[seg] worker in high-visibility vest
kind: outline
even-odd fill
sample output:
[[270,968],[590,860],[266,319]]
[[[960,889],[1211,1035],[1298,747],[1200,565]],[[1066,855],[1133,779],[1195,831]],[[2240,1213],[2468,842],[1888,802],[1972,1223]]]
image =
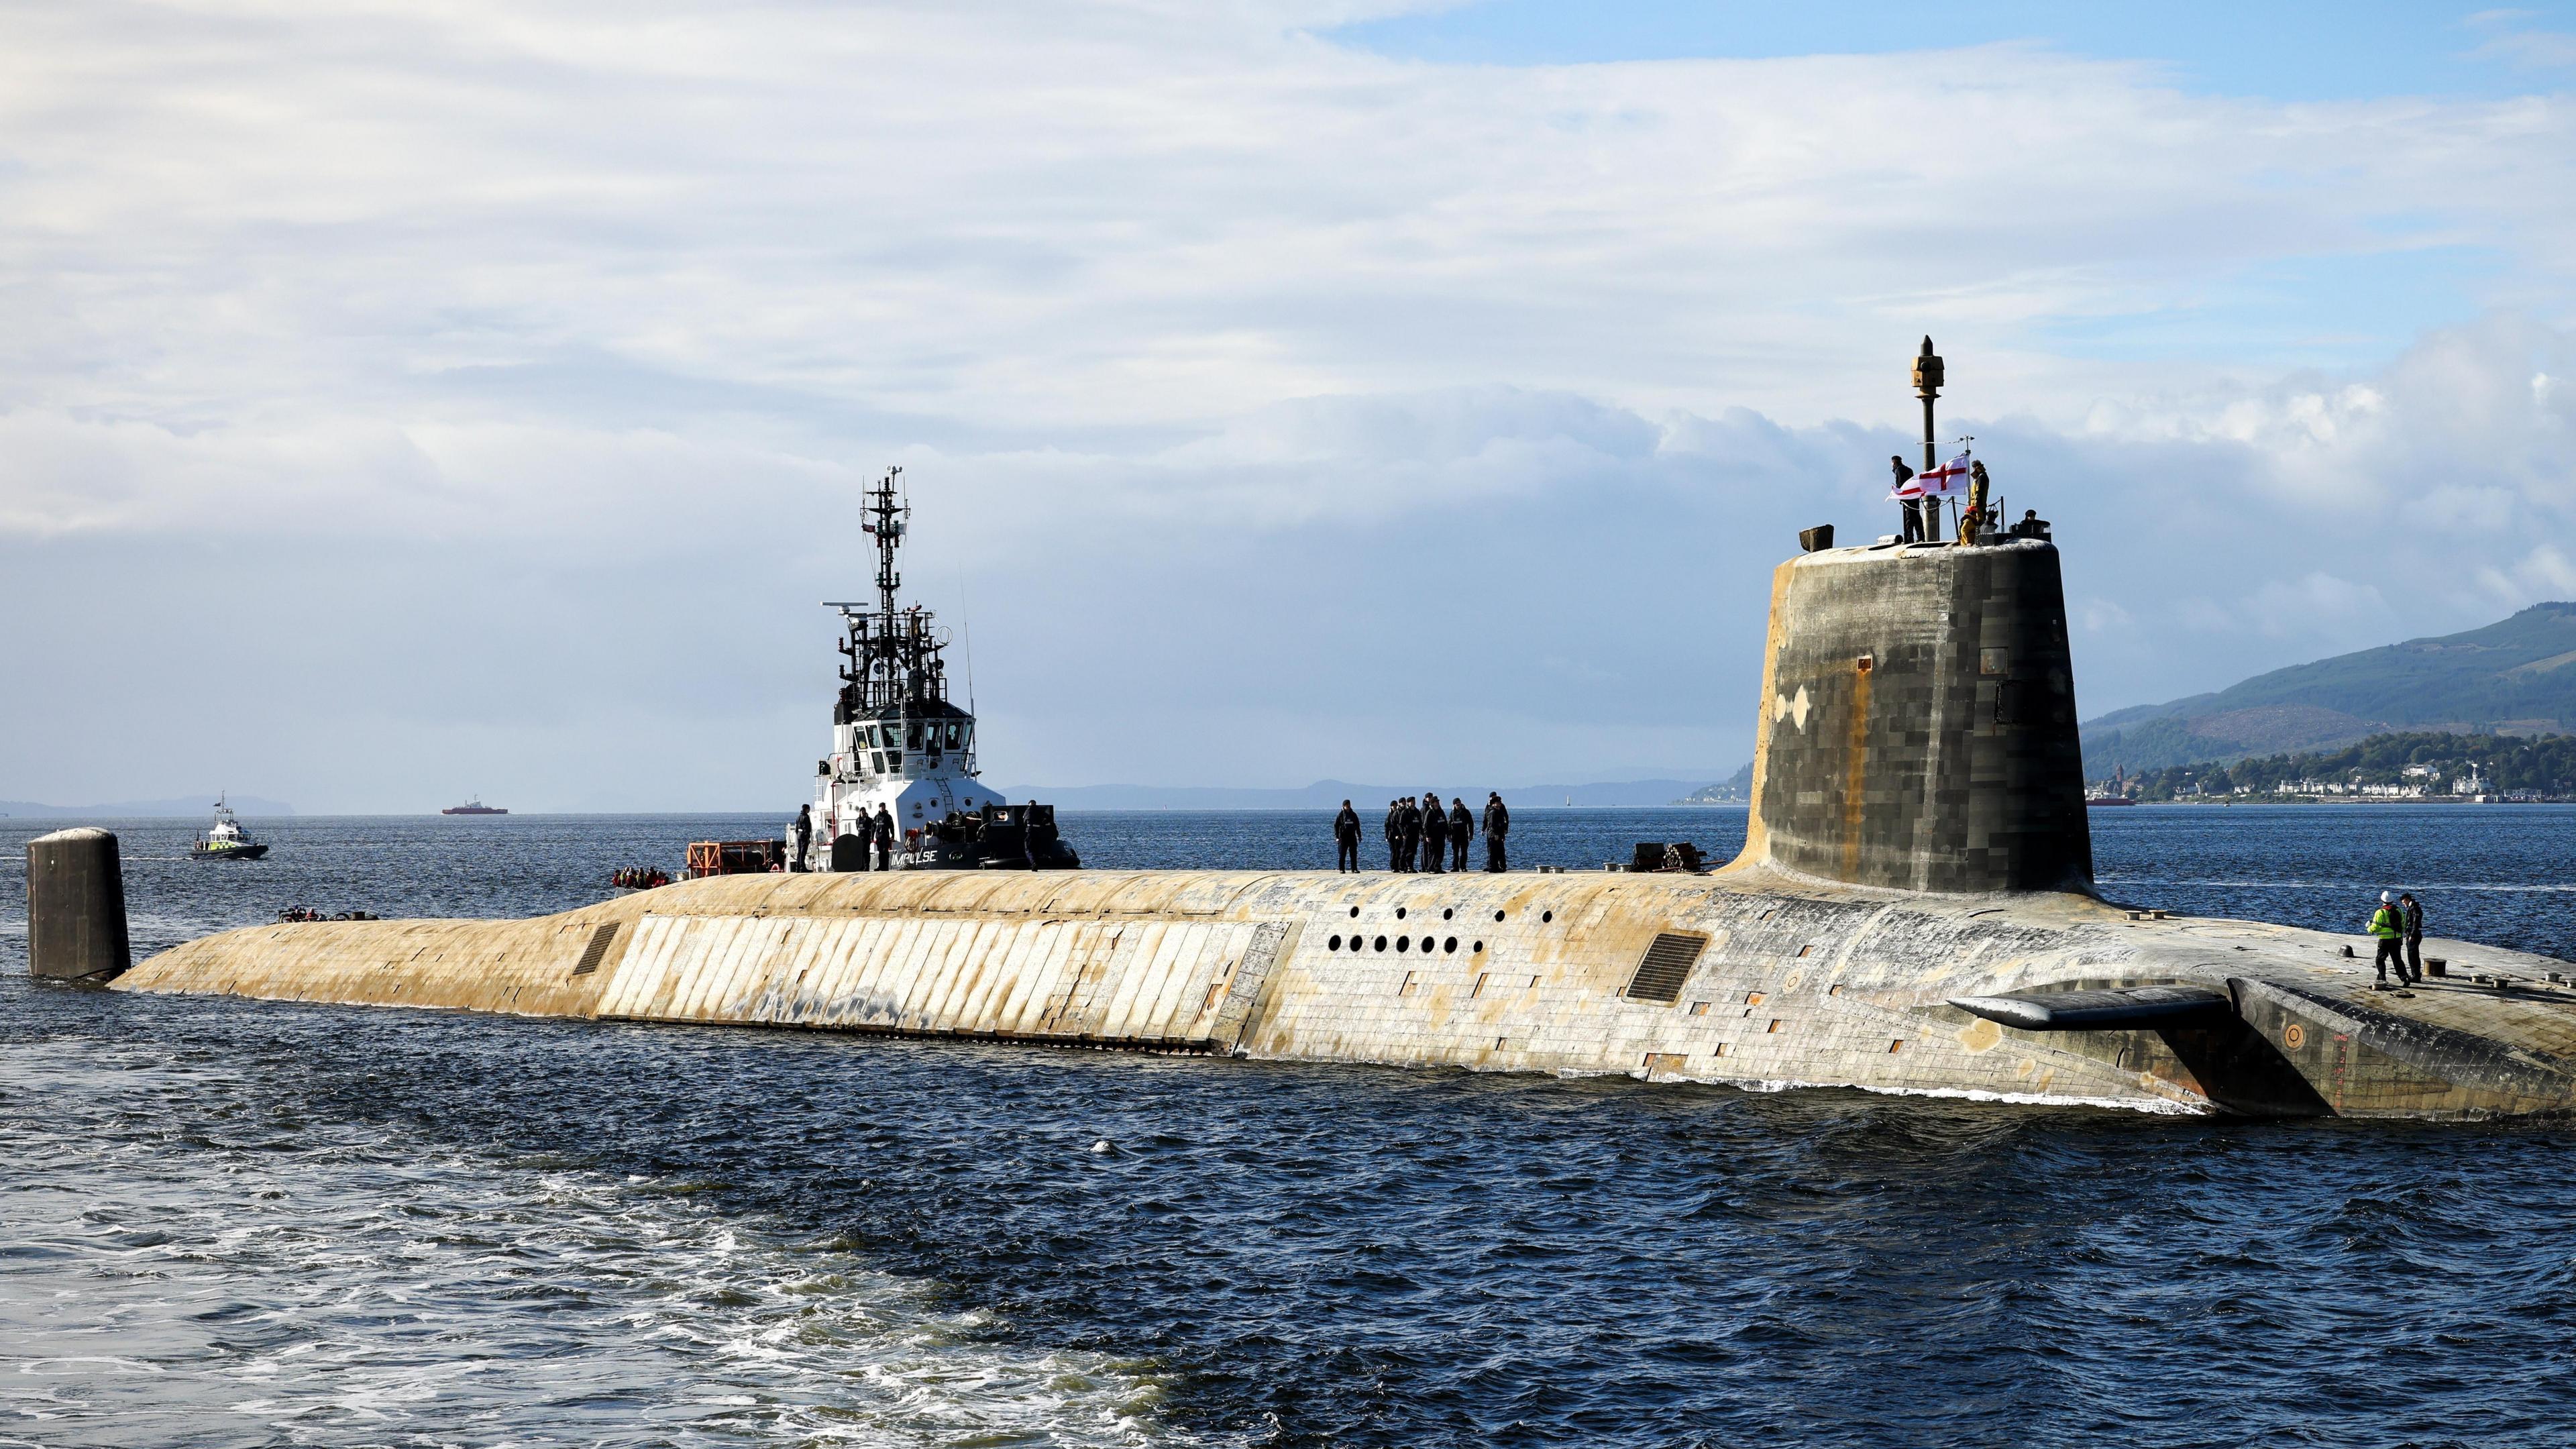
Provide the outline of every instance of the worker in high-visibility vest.
[[2382,891],[2378,907],[2369,922],[2368,931],[2376,940],[2375,972],[2378,986],[2386,986],[2389,966],[2396,966],[2400,986],[2414,984],[2417,978],[2410,977],[2402,950],[2404,931],[2403,918],[2392,892]]

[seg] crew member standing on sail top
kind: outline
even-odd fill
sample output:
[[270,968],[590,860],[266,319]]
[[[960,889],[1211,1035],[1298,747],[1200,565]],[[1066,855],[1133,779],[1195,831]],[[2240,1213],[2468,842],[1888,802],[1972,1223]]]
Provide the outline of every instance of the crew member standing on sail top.
[[1462,797],[1453,796],[1449,820],[1449,835],[1453,854],[1452,871],[1463,874],[1468,868],[1467,855],[1469,844],[1476,827],[1474,816],[1464,804]]
[[[1903,514],[1901,541],[1908,543],[1923,541],[1924,525],[1921,510],[1924,500],[1917,498],[1902,498],[1901,503]],[[1901,492],[1916,476],[1900,455],[1890,455],[1895,489]]]
[[1501,873],[1507,870],[1505,840],[1509,826],[1508,812],[1497,792],[1489,792],[1489,799],[1483,815],[1483,826],[1487,843],[1487,872]]
[[1346,798],[1333,823],[1333,831],[1337,848],[1337,872],[1355,873],[1359,871],[1359,851],[1362,835],[1361,822],[1350,800]]
[[1447,817],[1435,790],[1423,796],[1423,815],[1422,869],[1430,873],[1442,873],[1444,854],[1447,841]]
[[1390,800],[1384,823],[1384,833],[1389,852],[1389,868],[1392,873],[1403,869],[1403,830],[1402,801]]

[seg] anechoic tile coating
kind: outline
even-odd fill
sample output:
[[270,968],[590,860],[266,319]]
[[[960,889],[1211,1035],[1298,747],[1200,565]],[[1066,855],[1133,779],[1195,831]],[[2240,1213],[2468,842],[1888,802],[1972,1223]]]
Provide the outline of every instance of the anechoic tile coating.
[[[1414,877],[1204,872],[740,877],[679,885],[538,921],[382,922],[263,927],[193,941],[137,967],[121,988],[636,1020],[773,1025],[1335,1060],[1823,1085],[2241,1111],[2432,1115],[2542,1110],[2565,1105],[2576,1046],[2576,998],[2546,986],[2546,959],[2444,942],[2457,970],[2525,977],[2515,992],[2436,982],[2403,1001],[2375,994],[2338,937],[2242,922],[2146,920],[2077,895],[1943,897],[1841,886],[1753,867],[1710,877],[1607,875]],[[2158,1032],[2026,1033],[1967,1016],[1945,998],[2045,986],[2179,980],[2231,989],[2277,1071],[2231,1065],[2245,1043]],[[1648,946],[1665,932],[1707,940],[1670,1003],[1623,995]]]
[[1758,721],[1753,813],[1762,826],[1745,856],[1827,879],[1921,891],[2060,890],[2090,882],[2091,860],[2059,557],[2053,545],[2031,539],[1997,546],[1835,550],[1805,555],[1778,566]]

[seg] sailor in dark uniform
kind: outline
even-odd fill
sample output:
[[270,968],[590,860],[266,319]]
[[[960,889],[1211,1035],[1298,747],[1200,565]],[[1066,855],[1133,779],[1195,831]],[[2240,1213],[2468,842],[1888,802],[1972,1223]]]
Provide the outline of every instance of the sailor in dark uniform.
[[888,807],[881,802],[875,821],[874,830],[876,853],[875,869],[881,871],[891,870],[893,866],[893,856],[897,832],[896,823]]
[[1337,848],[1337,872],[1357,873],[1359,869],[1359,850],[1362,834],[1361,824],[1351,801],[1346,799],[1333,823],[1333,831]]
[[[1924,500],[1910,498],[1900,500],[1903,512],[1901,539],[1907,543],[1921,542],[1925,537],[1924,522],[1922,511]],[[1895,488],[1900,490],[1916,475],[1905,463],[1901,455],[1890,455]]]
[[1401,825],[1403,840],[1401,869],[1409,873],[1418,870],[1418,854],[1422,839],[1423,817],[1417,797],[1405,797],[1401,815]]
[[1507,870],[1505,842],[1509,826],[1508,811],[1497,793],[1489,793],[1489,800],[1483,814],[1483,823],[1487,844],[1487,872],[1501,873]]
[[792,827],[793,849],[790,865],[791,872],[803,872],[808,870],[808,860],[813,826],[810,805],[801,805]]
[[1403,825],[1402,802],[1398,800],[1390,800],[1384,823],[1384,833],[1389,852],[1390,872],[1402,871],[1403,867]]
[[1448,833],[1446,814],[1434,790],[1423,795],[1423,827],[1422,869],[1433,874],[1442,873]]
[[1475,832],[1476,824],[1474,816],[1464,804],[1463,797],[1453,797],[1452,807],[1449,813],[1449,835],[1453,854],[1452,871],[1463,874],[1468,868],[1467,855],[1470,841]]

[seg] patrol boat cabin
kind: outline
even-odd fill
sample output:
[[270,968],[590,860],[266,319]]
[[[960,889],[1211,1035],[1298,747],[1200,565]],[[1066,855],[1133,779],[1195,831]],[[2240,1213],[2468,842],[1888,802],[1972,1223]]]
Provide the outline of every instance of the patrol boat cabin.
[[826,602],[841,615],[845,633],[830,756],[818,761],[808,835],[789,827],[789,851],[796,868],[826,871],[934,868],[1074,868],[1079,858],[1056,834],[1052,806],[1012,805],[976,779],[975,719],[952,701],[944,662],[945,635],[921,606],[898,607],[895,552],[906,536],[910,507],[896,498],[897,467],[870,491],[866,527],[880,553],[875,602]]

